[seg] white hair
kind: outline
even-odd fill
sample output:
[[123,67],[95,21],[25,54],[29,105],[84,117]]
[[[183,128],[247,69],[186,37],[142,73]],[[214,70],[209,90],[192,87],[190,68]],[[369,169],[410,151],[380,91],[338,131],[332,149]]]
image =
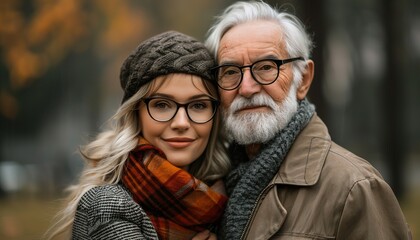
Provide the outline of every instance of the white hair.
[[[222,14],[216,18],[216,21],[213,26],[209,29],[205,43],[206,46],[217,60],[217,55],[221,38],[222,38],[225,33],[235,26],[252,21],[263,20],[275,22],[282,28],[282,36],[278,37],[284,39],[285,46],[289,57],[302,57],[309,60],[313,46],[311,38],[306,31],[304,26],[300,20],[295,16],[289,13],[280,11],[261,1],[251,1],[249,2],[237,2],[228,7]],[[297,61],[293,63],[294,69],[294,73],[298,72],[302,73],[305,69],[306,65],[306,61]],[[301,78],[294,78],[296,86],[300,84]]]

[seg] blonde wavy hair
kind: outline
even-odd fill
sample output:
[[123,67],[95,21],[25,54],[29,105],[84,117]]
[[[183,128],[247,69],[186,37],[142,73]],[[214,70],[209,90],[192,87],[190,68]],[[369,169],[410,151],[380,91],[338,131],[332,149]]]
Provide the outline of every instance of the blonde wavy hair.
[[[65,201],[65,206],[55,217],[55,222],[45,234],[45,239],[70,239],[75,213],[79,202],[81,198],[87,191],[96,186],[119,183],[121,178],[123,167],[130,151],[134,149],[137,145],[139,136],[141,132],[137,108],[141,99],[151,94],[159,88],[155,81],[151,81],[140,88],[138,92],[120,106],[116,113],[108,122],[109,128],[101,133],[91,142],[80,148],[81,155],[85,160],[85,166],[77,184],[71,186],[66,190],[70,193]],[[207,183],[211,183],[224,177],[229,171],[230,165],[220,130],[220,114],[218,110],[213,120],[213,125],[208,143],[202,158],[190,165],[189,171],[197,178]],[[219,99],[218,96],[217,87],[205,80],[202,81],[210,96],[215,99]]]

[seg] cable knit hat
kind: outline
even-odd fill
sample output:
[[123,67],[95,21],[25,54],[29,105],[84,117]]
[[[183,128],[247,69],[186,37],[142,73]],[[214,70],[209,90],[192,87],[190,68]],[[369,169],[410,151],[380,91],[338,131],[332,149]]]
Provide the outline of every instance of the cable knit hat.
[[124,91],[124,96],[122,102],[124,102],[136,93],[145,83],[149,82],[159,76],[174,73],[183,73],[196,75],[204,79],[209,80],[216,84],[210,72],[210,68],[214,66],[214,61],[211,55],[202,43],[191,37],[175,31],[168,31],[150,38],[141,43],[133,53],[129,55],[122,65],[120,75],[120,80],[121,86]]

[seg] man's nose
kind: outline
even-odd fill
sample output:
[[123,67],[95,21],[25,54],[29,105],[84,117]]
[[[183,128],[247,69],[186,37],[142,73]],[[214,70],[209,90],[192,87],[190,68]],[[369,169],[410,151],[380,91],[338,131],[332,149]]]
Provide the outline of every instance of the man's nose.
[[262,87],[253,77],[249,68],[245,68],[247,69],[243,69],[243,78],[241,84],[240,84],[238,93],[242,96],[248,98],[255,94],[260,92]]

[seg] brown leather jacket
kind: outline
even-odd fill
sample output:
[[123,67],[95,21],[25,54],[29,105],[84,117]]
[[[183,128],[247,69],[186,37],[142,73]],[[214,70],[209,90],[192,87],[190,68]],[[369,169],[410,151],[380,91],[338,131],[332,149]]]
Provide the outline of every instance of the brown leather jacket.
[[263,239],[370,239],[378,240],[391,239],[411,239],[411,234],[398,202],[391,189],[378,172],[366,161],[355,155],[331,141],[328,131],[324,123],[315,114],[304,130],[300,133],[280,168],[278,173],[264,191],[245,232],[244,239],[258,240]]

